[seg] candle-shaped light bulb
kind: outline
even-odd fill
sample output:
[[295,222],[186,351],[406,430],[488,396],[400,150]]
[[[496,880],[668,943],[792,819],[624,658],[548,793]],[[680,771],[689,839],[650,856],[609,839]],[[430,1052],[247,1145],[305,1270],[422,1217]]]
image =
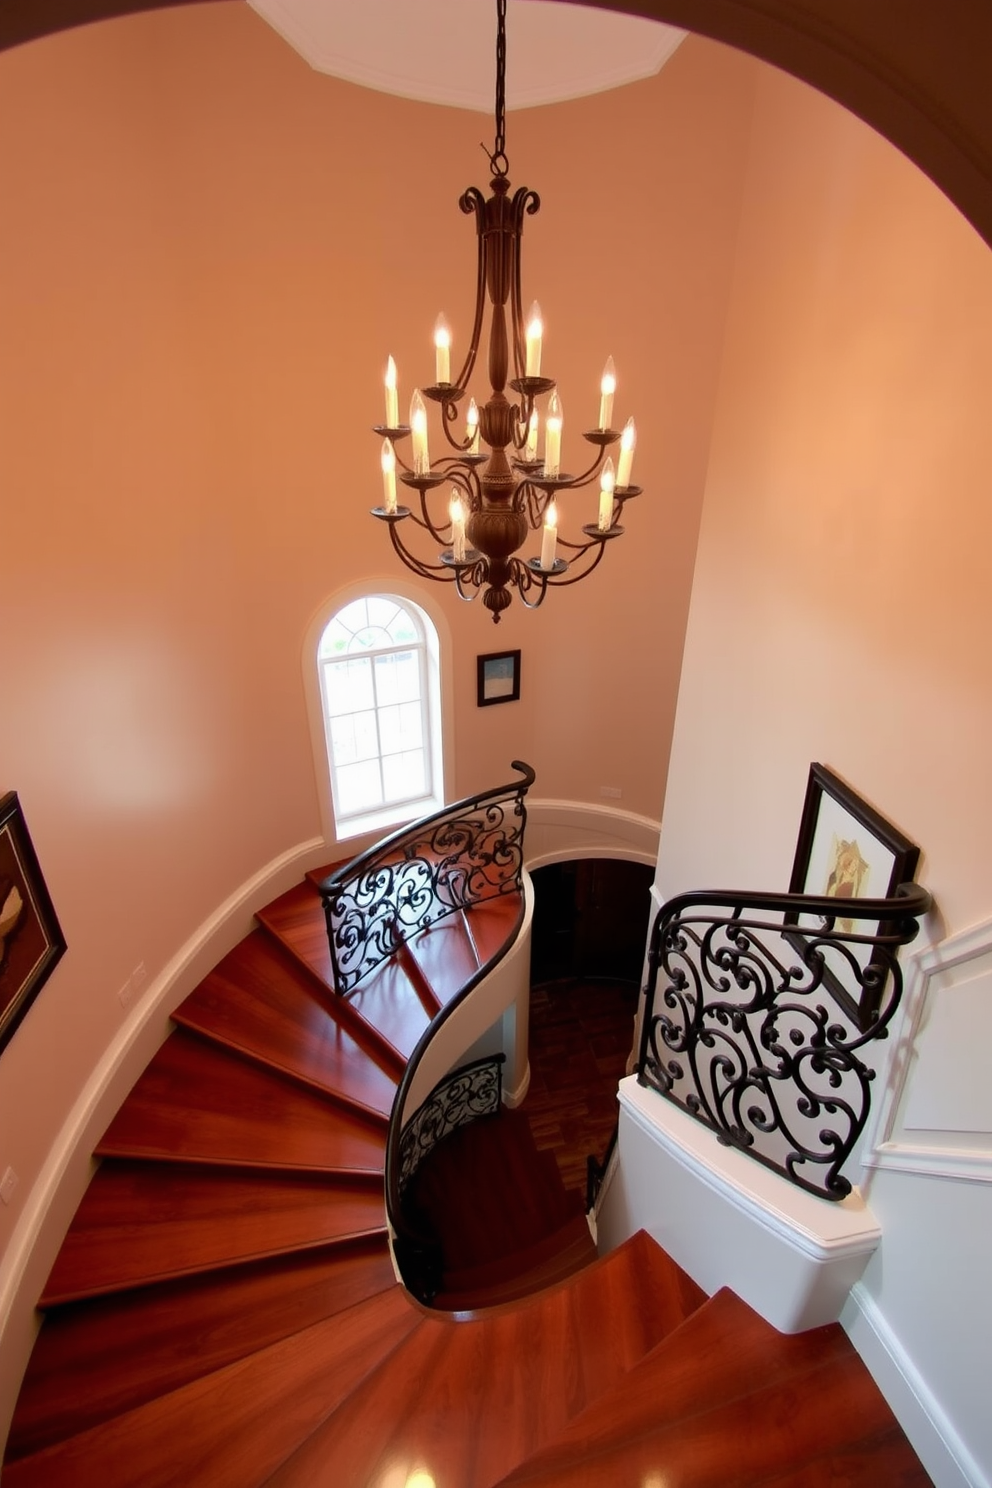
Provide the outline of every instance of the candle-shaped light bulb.
[[393,357],[389,355],[384,381],[385,392],[386,428],[395,429],[399,426],[398,412],[397,371]]
[[611,528],[614,502],[615,474],[612,458],[608,457],[604,464],[600,479],[599,515],[598,525],[600,532],[606,532]]
[[412,435],[413,469],[415,475],[428,475],[430,471],[427,425],[427,412],[425,403],[419,389],[415,389],[410,406],[410,423]]
[[530,416],[527,437],[524,452],[524,459],[528,462],[535,462],[537,458],[537,450],[539,431],[539,414],[535,407]]
[[396,458],[392,443],[389,438],[384,438],[382,448],[381,460],[384,494],[384,507],[387,513],[395,514],[397,507],[396,482]]
[[614,398],[617,382],[614,360],[611,355],[605,365],[601,380],[601,394],[598,429],[602,431],[608,430],[611,425]]
[[625,488],[630,485],[630,480],[633,456],[636,445],[636,428],[633,416],[627,420],[621,437],[620,450],[616,485],[621,488]]
[[555,564],[557,533],[557,517],[556,502],[550,501],[545,514],[542,538],[541,561],[541,568],[546,571],[552,570]]
[[465,561],[465,534],[466,518],[465,509],[460,496],[456,488],[452,488],[451,498],[449,504],[449,513],[452,531],[452,557],[457,564]]
[[529,377],[540,377],[543,331],[543,322],[539,304],[534,301],[528,314],[526,326],[526,352],[525,375]]
[[468,454],[479,455],[479,412],[476,400],[472,397],[469,404],[466,417],[467,426]]
[[440,385],[450,384],[450,361],[451,333],[450,328],[443,314],[439,314],[435,323],[434,332],[435,359],[436,369],[436,383]]
[[552,394],[549,402],[545,428],[544,476],[549,479],[554,479],[559,475],[560,469],[561,445],[563,424],[563,413],[562,404],[556,389]]

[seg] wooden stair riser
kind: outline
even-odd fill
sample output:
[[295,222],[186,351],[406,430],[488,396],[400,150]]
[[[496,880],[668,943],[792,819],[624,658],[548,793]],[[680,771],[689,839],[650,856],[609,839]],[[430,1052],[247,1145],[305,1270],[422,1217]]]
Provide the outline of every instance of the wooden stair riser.
[[332,1183],[327,1180],[268,1173],[255,1175],[204,1169],[106,1162],[94,1177],[66,1237],[40,1301],[42,1308],[230,1265],[322,1246],[332,1239],[343,1241],[382,1232],[384,1219],[381,1186],[377,1183]]

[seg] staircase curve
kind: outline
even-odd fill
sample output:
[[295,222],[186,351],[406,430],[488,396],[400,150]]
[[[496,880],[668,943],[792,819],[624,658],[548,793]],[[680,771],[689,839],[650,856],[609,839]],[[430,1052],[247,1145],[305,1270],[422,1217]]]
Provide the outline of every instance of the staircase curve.
[[77,1211],[39,1302],[45,1319],[22,1386],[3,1461],[2,1488],[199,1488],[299,1488],[493,1488],[498,1485],[805,1483],[924,1484],[930,1481],[839,1325],[780,1336],[729,1291],[706,1295],[643,1233],[560,1283],[511,1303],[447,1314],[419,1303],[396,1279],[386,1230],[384,1168],[389,1114],[409,1058],[440,1008],[517,932],[515,906],[449,915],[444,932],[453,951],[411,974],[402,955],[389,958],[356,999],[335,996],[317,873],[258,913],[259,925],[218,964],[173,1014],[175,1029],[150,1062],[97,1146],[100,1165]]

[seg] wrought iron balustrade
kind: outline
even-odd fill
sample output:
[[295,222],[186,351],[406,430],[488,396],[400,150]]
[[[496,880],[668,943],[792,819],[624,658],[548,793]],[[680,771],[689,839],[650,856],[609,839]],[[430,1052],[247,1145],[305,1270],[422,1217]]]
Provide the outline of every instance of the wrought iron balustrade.
[[442,1080],[407,1122],[403,1118],[422,1059],[441,1027],[512,947],[524,919],[523,848],[526,819],[525,797],[536,776],[530,766],[514,760],[520,780],[458,802],[395,833],[324,881],[321,887],[337,990],[344,996],[412,936],[453,912],[502,896],[516,895],[518,913],[502,947],[466,981],[430,1022],[408,1060],[391,1109],[385,1156],[385,1196],[394,1254],[405,1284],[422,1302],[431,1303],[441,1280],[439,1246],[434,1236],[423,1232],[404,1206],[403,1193],[425,1152],[447,1131],[498,1106],[501,1091],[500,1058],[486,1061],[481,1072],[469,1065]]
[[402,942],[448,915],[483,900],[521,891],[523,863],[523,838],[526,820],[524,798],[536,775],[530,766],[514,760],[511,767],[521,773],[523,780],[464,799],[389,836],[321,883],[336,990],[346,996],[369,973],[394,954]]
[[[919,917],[931,907],[930,893],[915,884],[905,884],[889,899],[844,899],[793,894],[702,892],[675,897],[660,910],[653,927],[637,1070],[638,1078],[713,1130],[721,1141],[738,1148],[812,1193],[839,1201],[852,1185],[840,1170],[857,1145],[869,1115],[874,1068],[863,1057],[873,1042],[886,1038],[904,988],[897,951],[916,937]],[[844,1009],[861,1006],[860,1019]]]

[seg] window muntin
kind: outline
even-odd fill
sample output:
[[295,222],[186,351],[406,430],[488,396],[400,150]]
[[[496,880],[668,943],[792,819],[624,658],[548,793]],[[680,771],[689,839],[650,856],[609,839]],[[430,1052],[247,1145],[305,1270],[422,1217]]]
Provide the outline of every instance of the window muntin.
[[352,601],[331,617],[320,638],[318,658],[335,815],[339,826],[384,813],[401,820],[403,806],[409,804],[413,812],[435,794],[429,656],[424,622],[413,606],[387,595],[371,595]]

